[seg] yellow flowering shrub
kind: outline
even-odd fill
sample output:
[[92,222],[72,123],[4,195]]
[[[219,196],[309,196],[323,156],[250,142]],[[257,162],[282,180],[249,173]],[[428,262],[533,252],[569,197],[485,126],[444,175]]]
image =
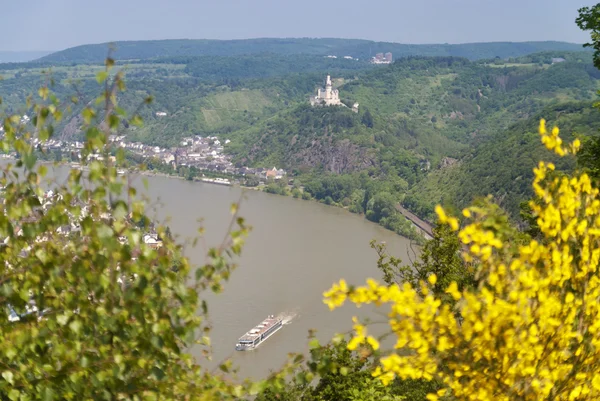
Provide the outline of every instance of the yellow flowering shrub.
[[[389,307],[388,320],[396,340],[394,351],[385,353],[373,375],[388,383],[396,377],[404,379],[439,379],[446,389],[427,397],[433,401],[447,394],[459,399],[478,400],[567,400],[600,399],[600,276],[598,269],[600,254],[600,201],[597,189],[584,172],[568,176],[555,173],[552,163],[541,162],[534,170],[533,188],[536,200],[530,202],[542,234],[542,240],[515,246],[500,235],[501,228],[490,228],[486,208],[471,207],[462,212],[466,222],[457,234],[465,247],[463,258],[474,261],[478,268],[479,288],[460,292],[454,281],[446,290],[457,302],[455,311],[435,297],[427,288],[438,280],[432,275],[418,292],[408,284],[386,286],[369,279],[367,286],[352,288],[342,281],[324,294],[326,302],[332,310],[348,300],[357,305],[368,303]],[[556,128],[548,132],[542,119],[539,130],[543,144],[559,156],[574,155],[581,145],[578,140],[564,145]],[[354,327],[356,333],[348,348],[371,345],[375,349],[379,347],[377,340],[355,318]],[[437,207],[440,221],[459,231],[458,220]]]

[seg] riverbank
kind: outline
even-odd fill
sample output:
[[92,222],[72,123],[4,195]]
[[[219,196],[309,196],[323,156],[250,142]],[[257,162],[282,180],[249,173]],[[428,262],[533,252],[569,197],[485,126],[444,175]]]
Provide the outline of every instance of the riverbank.
[[[221,178],[194,177],[190,179],[182,176],[178,174],[162,172],[152,169],[145,170],[135,169],[119,169],[119,175],[125,174],[126,171],[148,177],[154,177],[175,178],[177,179],[223,186],[237,187],[241,189],[262,192],[273,195],[288,196],[292,196],[297,199],[316,201],[318,203],[339,208],[349,212],[355,214],[349,207],[340,204],[332,203],[328,203],[310,196],[305,196],[301,189],[284,186],[280,192],[273,192],[268,190],[269,186],[245,186],[233,177]],[[396,207],[397,212],[411,224],[412,230],[402,229],[401,232],[386,225],[386,221],[371,221],[401,236],[421,244],[432,238],[432,226],[398,204]],[[64,162],[39,161],[44,164],[65,165],[85,171],[89,171],[89,168],[76,162]],[[367,217],[362,213],[358,214],[362,216]]]
[[[414,241],[421,246],[427,240],[431,240],[433,237],[432,225],[424,222],[415,215],[398,204],[395,209],[409,222],[414,230],[413,232],[398,232],[388,227],[382,222],[371,221],[401,236]],[[317,203],[342,209],[353,214],[358,214],[368,220],[363,213],[356,213],[351,210],[350,207],[335,203],[327,203],[311,196],[307,197],[303,196],[304,192],[295,187],[290,190],[289,186],[281,191],[274,192],[267,190],[268,186],[262,186],[250,187],[239,185],[240,188],[262,192],[273,195],[286,196],[291,196],[297,199],[312,201]]]
[[[145,176],[154,177],[174,178],[181,180],[186,180],[185,178],[177,175],[158,172],[155,170],[142,170],[122,169],[118,169],[118,174],[123,176],[125,172],[133,173]],[[88,172],[90,171],[89,167],[77,163],[64,161],[60,162],[54,161],[41,160],[37,163],[45,165],[62,166],[66,166]],[[6,159],[12,161],[17,161],[17,159]]]

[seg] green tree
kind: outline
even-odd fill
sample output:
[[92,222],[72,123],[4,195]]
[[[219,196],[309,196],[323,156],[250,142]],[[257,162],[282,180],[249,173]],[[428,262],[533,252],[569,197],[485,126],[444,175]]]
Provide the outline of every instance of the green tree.
[[520,215],[521,219],[525,225],[523,231],[533,239],[537,239],[540,237],[541,233],[539,226],[537,222],[537,217],[533,214],[533,210],[529,202],[523,201],[520,205]]
[[474,271],[472,267],[461,258],[460,253],[462,247],[459,240],[447,224],[440,224],[433,228],[433,238],[424,244],[418,259],[407,265],[402,264],[402,260],[387,254],[385,243],[377,243],[371,240],[371,246],[378,254],[377,268],[382,272],[384,281],[387,285],[408,283],[415,288],[420,288],[420,282],[426,282],[430,275],[436,275],[437,281],[430,289],[433,293],[445,302],[452,303],[452,299],[444,291],[453,280],[458,283],[460,289],[471,287],[475,284]]
[[[370,374],[376,363],[376,358],[372,355],[364,355],[348,350],[346,341],[340,339],[326,345],[313,347],[310,353],[310,359],[305,366],[300,366],[294,379],[287,383],[281,389],[268,388],[257,397],[256,401],[382,401],[401,400],[399,389],[393,386],[385,387]],[[306,378],[310,378],[314,374],[319,374],[312,385],[306,382]]]
[[361,119],[362,124],[369,128],[373,128],[373,117],[371,113],[368,109],[365,109],[365,111],[362,116]]
[[591,41],[583,45],[586,47],[592,47],[594,50],[594,63],[597,68],[600,68],[600,3],[590,7],[583,7],[578,10],[578,16],[576,20],[578,27],[584,31],[590,31]]
[[[34,135],[43,142],[51,137],[53,124],[61,119],[63,106],[47,87],[40,88],[31,126],[20,124],[18,116],[5,116],[4,125],[5,135],[0,142],[2,149],[19,153],[18,161],[2,165],[0,180],[2,203],[0,217],[0,297],[2,305],[0,309],[0,398],[4,400],[115,400],[229,399],[241,393],[242,387],[236,388],[199,366],[186,350],[194,344],[207,353],[209,344],[206,303],[201,298],[204,291],[221,291],[221,280],[228,277],[234,266],[230,258],[239,255],[247,229],[242,219],[234,215],[234,227],[220,246],[209,250],[206,265],[194,268],[186,258],[178,258],[175,270],[172,262],[181,249],[159,224],[156,228],[163,241],[163,247],[152,249],[141,240],[147,219],[144,203],[107,157],[110,153],[109,136],[126,117],[117,104],[117,95],[124,87],[121,73],[111,74],[112,60],[108,59],[106,70],[99,73],[97,79],[104,87],[100,110],[88,105],[82,113],[86,138],[84,154],[101,153],[105,161],[93,161],[88,164],[89,174],[73,169],[63,184],[52,183],[47,167],[37,163],[31,139]],[[49,198],[43,189],[52,186],[55,195]],[[138,124],[141,120],[135,115],[128,120]]]
[[600,137],[596,136],[597,137],[584,137],[581,151],[577,156],[577,164],[583,169],[592,177],[596,180],[600,179]]
[[397,213],[396,208],[397,201],[393,195],[387,192],[382,192],[376,194],[369,202],[367,206],[367,212],[366,217],[370,220],[375,222],[379,222],[382,218],[386,218],[393,215]]
[[313,357],[328,367],[320,374],[318,382],[311,392],[311,398],[316,401],[369,401],[398,399],[393,396],[393,387],[386,388],[371,375],[375,359],[363,356],[348,350],[346,341],[342,341],[337,344],[332,344],[312,350]]

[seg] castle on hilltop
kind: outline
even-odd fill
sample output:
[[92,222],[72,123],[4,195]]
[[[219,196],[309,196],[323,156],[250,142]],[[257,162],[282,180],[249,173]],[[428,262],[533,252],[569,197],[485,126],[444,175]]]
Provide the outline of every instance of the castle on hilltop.
[[[330,75],[327,75],[325,83],[325,88],[317,88],[317,96],[310,96],[310,102],[311,106],[339,106],[348,107],[340,101],[339,90],[333,88],[331,79]],[[357,113],[359,104],[355,102],[351,110]]]
[[325,88],[317,88],[317,96],[311,96],[310,101],[311,105],[314,106],[320,105],[327,106],[343,105],[342,104],[339,97],[339,89],[333,89],[332,84],[331,78],[328,74],[325,83]]

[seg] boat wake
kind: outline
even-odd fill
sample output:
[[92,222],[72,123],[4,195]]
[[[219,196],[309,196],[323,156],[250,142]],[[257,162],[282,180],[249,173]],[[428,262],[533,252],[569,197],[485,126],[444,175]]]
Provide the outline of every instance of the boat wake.
[[284,325],[291,324],[294,319],[298,317],[298,311],[286,311],[279,314],[278,317],[282,320],[282,324]]

